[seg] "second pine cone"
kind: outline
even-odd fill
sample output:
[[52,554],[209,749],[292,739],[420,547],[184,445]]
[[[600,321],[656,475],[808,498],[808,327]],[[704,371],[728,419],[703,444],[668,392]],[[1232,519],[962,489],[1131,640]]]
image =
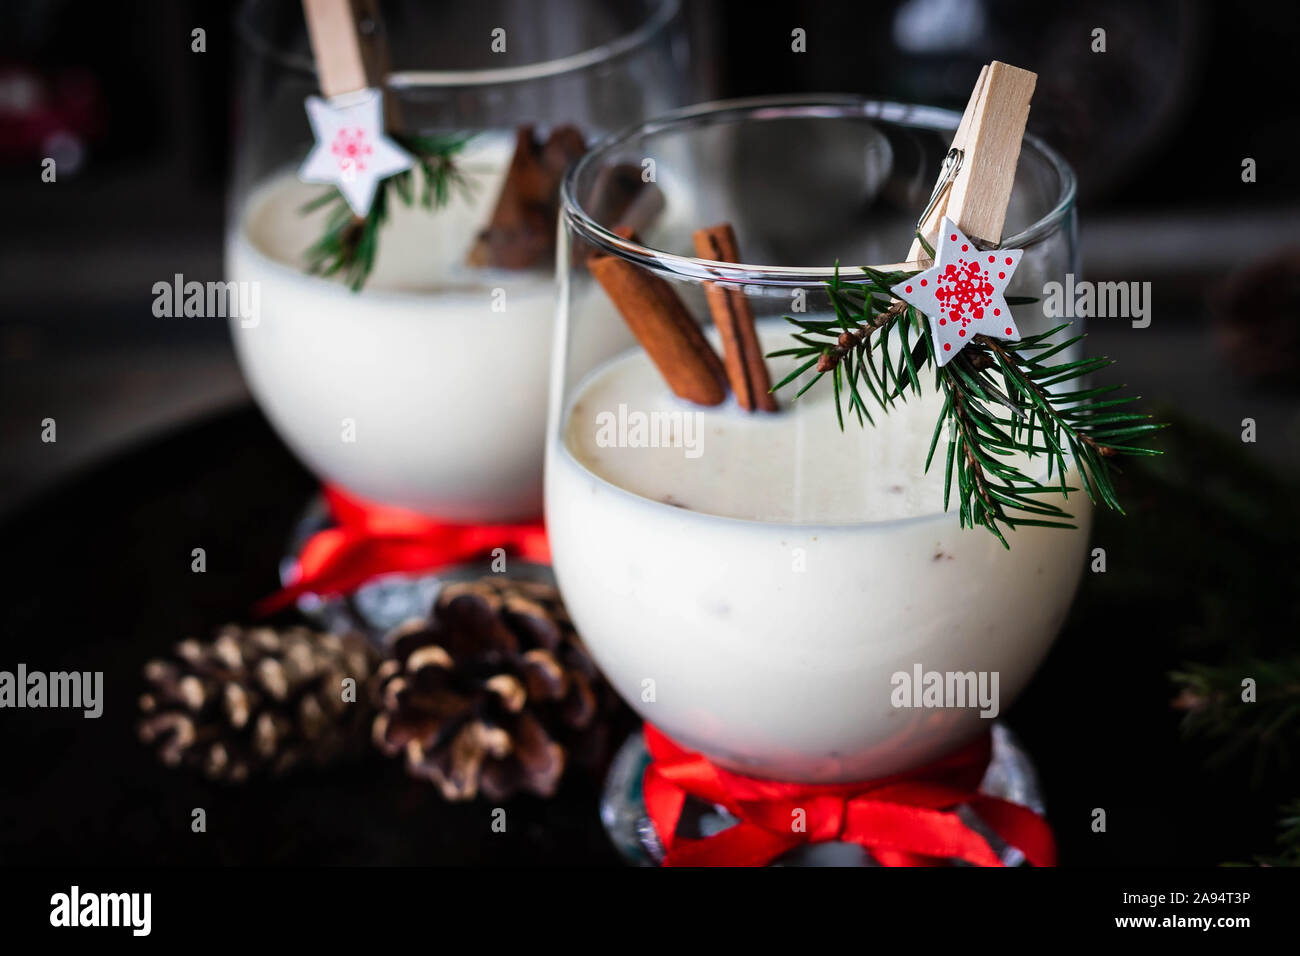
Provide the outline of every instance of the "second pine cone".
[[601,714],[613,699],[572,626],[556,589],[546,584],[497,576],[444,585],[429,619],[413,619],[396,628],[387,637],[391,657],[381,665],[375,683],[379,713],[372,728],[376,745],[391,757],[403,753],[409,773],[433,782],[447,800],[470,800],[480,793],[496,801],[522,791],[551,797],[569,761],[587,762],[602,750],[605,729]]

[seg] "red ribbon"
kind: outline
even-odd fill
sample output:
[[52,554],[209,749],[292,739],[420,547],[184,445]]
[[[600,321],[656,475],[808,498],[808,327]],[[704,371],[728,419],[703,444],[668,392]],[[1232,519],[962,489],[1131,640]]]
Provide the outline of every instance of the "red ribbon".
[[397,572],[427,572],[483,557],[500,547],[516,558],[549,564],[551,554],[542,522],[507,524],[459,524],[432,519],[404,509],[362,501],[329,484],[323,490],[336,525],[310,537],[297,560],[297,572],[291,584],[257,604],[257,614],[269,614],[292,604],[307,593],[326,595],[350,593],[374,576]]
[[[1024,806],[977,792],[991,756],[991,737],[987,734],[959,751],[916,770],[884,778],[856,783],[821,785],[776,782],[743,776],[720,769],[700,754],[683,749],[648,724],[643,732],[653,760],[644,773],[643,788],[646,809],[666,849],[665,866],[764,866],[799,845],[832,841],[853,842],[867,848],[883,866],[938,866],[956,858],[982,867],[1004,865],[985,839],[962,822],[955,810],[965,804],[1007,843],[1018,848],[1034,866],[1055,866],[1055,843],[1050,829],[1044,819]],[[740,822],[713,836],[700,839],[680,839],[675,833],[688,795],[723,807]]]

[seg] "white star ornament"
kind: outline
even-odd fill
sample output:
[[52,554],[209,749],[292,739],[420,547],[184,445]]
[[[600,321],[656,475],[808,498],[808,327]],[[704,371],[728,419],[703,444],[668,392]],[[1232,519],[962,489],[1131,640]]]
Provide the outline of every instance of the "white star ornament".
[[1023,254],[1023,249],[979,250],[948,217],[944,217],[936,248],[936,261],[933,267],[891,287],[892,294],[916,308],[928,317],[939,367],[945,365],[979,334],[1002,340],[1018,340],[1020,336],[1005,298],[1005,290]]
[[384,133],[382,95],[378,89],[367,89],[328,100],[311,95],[304,101],[316,142],[297,173],[303,182],[337,186],[356,215],[364,217],[368,214],[380,181],[412,167],[415,160]]

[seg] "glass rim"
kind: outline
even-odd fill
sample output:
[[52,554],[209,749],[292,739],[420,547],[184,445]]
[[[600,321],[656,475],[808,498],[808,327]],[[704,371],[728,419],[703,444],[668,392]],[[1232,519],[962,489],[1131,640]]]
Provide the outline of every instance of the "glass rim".
[[[749,118],[761,120],[790,117],[849,118],[871,119],[942,131],[956,131],[962,115],[955,110],[874,99],[853,95],[808,94],[797,96],[765,96],[707,102],[678,109],[607,136],[585,153],[568,171],[561,187],[562,218],[580,237],[603,251],[651,269],[690,279],[715,280],[771,286],[798,286],[825,282],[835,277],[837,266],[784,266],[723,262],[669,253],[619,236],[590,217],[576,197],[577,181],[611,152],[638,136],[649,136],[680,128],[699,125],[701,121],[720,122]],[[1065,159],[1038,137],[1026,132],[1024,141],[1043,156],[1060,178],[1061,189],[1053,208],[1021,232],[1003,239],[1001,247],[1018,248],[1029,247],[1057,229],[1073,209],[1078,185],[1073,171]],[[855,282],[853,275],[841,276],[842,281]]]
[[[681,0],[651,0],[656,6],[649,16],[634,29],[598,46],[554,59],[508,67],[467,70],[398,70],[385,74],[385,88],[393,91],[502,85],[548,78],[577,72],[611,61],[643,47],[675,18],[680,8]],[[236,17],[236,32],[241,42],[256,54],[289,70],[308,76],[316,77],[315,63],[311,58],[288,52],[277,47],[260,34],[250,21],[251,11],[257,0],[246,0]]]

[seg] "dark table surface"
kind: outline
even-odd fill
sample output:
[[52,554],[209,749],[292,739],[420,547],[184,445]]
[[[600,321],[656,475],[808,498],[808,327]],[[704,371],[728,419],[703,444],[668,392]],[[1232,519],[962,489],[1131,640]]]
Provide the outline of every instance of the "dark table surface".
[[[70,484],[59,485],[0,529],[0,564],[5,581],[0,602],[0,669],[104,671],[105,707],[98,721],[67,711],[0,710],[0,861],[9,864],[614,864],[619,861],[597,818],[598,782],[575,775],[552,801],[521,797],[510,802],[507,833],[492,833],[487,802],[445,805],[427,785],[408,779],[398,763],[375,759],[280,780],[225,787],[160,767],[134,733],[142,664],[185,636],[204,636],[225,621],[248,621],[250,604],[275,588],[277,561],[316,485],[251,406],[218,416],[131,452]],[[1004,716],[1036,760],[1063,864],[1213,864],[1269,851],[1278,803],[1295,782],[1271,774],[1262,788],[1252,786],[1248,765],[1206,769],[1203,747],[1181,740],[1168,673],[1184,661],[1224,654],[1221,633],[1261,634],[1274,627],[1296,632],[1294,585],[1296,522],[1261,520],[1267,502],[1289,500],[1294,489],[1236,460],[1207,476],[1202,463],[1218,459],[1204,437],[1185,430],[1161,464],[1125,476],[1132,518],[1100,517],[1093,542],[1107,548],[1108,572],[1086,575],[1069,622],[1034,683]],[[190,832],[191,811],[206,809],[207,833]],[[191,549],[206,549],[207,572],[191,572]],[[1107,811],[1106,833],[1091,830],[1094,808]]]

